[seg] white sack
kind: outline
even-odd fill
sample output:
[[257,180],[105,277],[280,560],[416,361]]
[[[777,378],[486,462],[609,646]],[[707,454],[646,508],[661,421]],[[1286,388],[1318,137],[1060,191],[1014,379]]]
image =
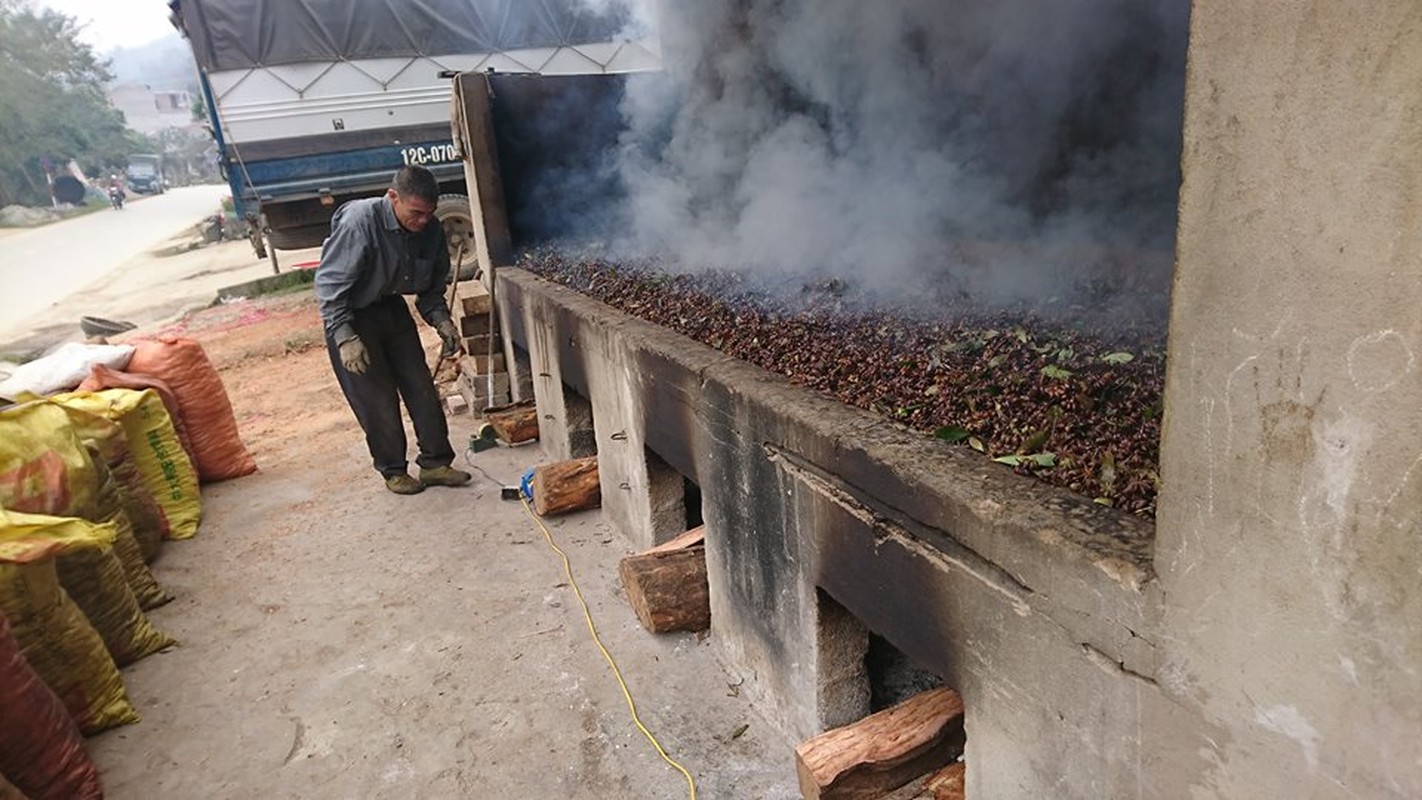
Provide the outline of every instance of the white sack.
[[123,370],[132,358],[135,348],[129,345],[102,345],[71,342],[63,345],[52,353],[17,367],[10,376],[0,383],[0,397],[14,398],[24,392],[45,395],[73,389],[89,376],[92,366],[98,363],[115,370]]

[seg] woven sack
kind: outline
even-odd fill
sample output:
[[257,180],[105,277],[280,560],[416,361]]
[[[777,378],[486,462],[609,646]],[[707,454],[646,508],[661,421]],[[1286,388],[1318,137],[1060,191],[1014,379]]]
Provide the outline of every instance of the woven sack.
[[[0,727],[0,773],[9,783],[10,796],[34,800],[101,800],[103,794],[96,768],[85,748],[83,738],[64,705],[25,659],[5,617],[0,615],[0,718],[8,722]],[[7,788],[0,786],[0,799],[6,798]]]

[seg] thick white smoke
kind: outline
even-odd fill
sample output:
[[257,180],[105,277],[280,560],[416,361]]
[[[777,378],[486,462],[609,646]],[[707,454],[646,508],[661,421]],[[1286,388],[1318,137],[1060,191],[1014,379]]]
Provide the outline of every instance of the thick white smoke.
[[993,298],[1042,297],[1089,278],[1162,284],[1168,279],[1178,177],[1188,0],[666,0],[633,8],[659,32],[667,79],[630,80],[623,110],[627,126],[618,168],[629,196],[621,218],[634,248],[674,253],[687,265],[756,266],[798,274],[839,274],[885,289],[898,285],[908,292],[959,290]]

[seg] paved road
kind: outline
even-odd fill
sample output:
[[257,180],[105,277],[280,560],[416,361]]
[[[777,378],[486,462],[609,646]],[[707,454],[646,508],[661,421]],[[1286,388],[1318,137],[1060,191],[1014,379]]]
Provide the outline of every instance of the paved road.
[[229,191],[226,186],[179,187],[164,194],[130,201],[121,212],[107,209],[49,225],[0,237],[0,334],[27,324],[62,300],[103,278],[119,278],[118,270],[126,262],[219,210],[220,199]]

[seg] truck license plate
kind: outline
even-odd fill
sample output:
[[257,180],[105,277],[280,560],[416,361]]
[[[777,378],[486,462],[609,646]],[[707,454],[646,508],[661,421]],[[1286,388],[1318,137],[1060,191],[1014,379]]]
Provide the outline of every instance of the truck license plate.
[[458,155],[456,149],[452,143],[445,144],[426,145],[403,148],[401,152],[405,165],[420,165],[458,161]]

